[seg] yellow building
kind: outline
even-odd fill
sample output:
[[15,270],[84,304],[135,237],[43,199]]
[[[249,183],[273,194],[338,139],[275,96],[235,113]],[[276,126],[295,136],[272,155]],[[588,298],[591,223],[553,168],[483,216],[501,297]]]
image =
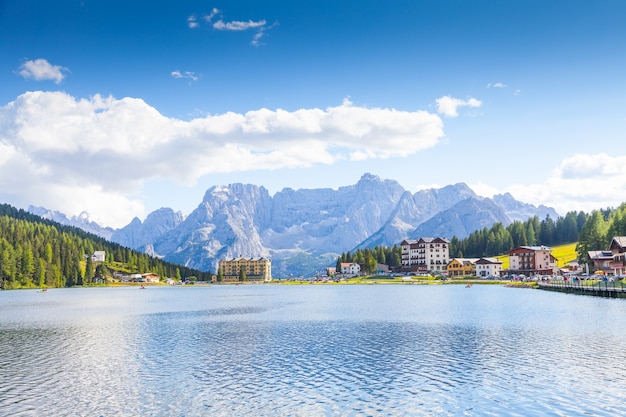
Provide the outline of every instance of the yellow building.
[[454,258],[447,264],[446,268],[449,277],[470,276],[476,275],[476,262],[480,259],[476,258]]
[[219,264],[219,269],[221,270],[224,282],[238,282],[242,268],[245,273],[247,281],[258,281],[269,282],[272,280],[271,269],[271,260],[266,258],[252,258],[248,259],[239,257],[231,259],[221,260]]

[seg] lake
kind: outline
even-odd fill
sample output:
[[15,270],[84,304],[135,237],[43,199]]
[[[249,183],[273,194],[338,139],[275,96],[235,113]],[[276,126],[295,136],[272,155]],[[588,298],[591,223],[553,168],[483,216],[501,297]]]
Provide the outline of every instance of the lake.
[[0,416],[484,416],[626,416],[626,301],[489,285],[474,285],[471,289],[460,285],[232,285],[197,287],[102,288],[0,291]]

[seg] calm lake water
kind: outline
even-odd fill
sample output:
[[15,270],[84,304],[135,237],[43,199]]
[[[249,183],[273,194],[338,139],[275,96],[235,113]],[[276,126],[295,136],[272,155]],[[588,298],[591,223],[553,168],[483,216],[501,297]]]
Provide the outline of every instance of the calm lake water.
[[127,288],[53,289],[44,294],[34,290],[0,291],[0,416],[489,416],[626,416],[626,300],[598,298],[488,285],[463,286],[377,285],[361,286],[279,285],[248,285],[186,288]]

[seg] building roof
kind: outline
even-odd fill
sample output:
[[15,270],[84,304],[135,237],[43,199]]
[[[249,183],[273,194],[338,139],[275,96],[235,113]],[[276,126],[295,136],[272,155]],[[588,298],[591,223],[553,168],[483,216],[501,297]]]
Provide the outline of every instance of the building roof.
[[485,257],[480,259],[475,263],[482,264],[502,264],[502,262],[496,258],[489,257]]
[[426,243],[450,243],[450,241],[444,238],[438,237],[434,238],[430,237],[423,237],[419,239],[418,242],[420,241]]
[[463,265],[472,264],[476,263],[479,259],[480,258],[452,258],[448,263],[448,264],[454,261],[457,261],[463,264]]
[[545,246],[541,245],[543,246],[519,246],[508,251],[509,254],[518,252],[523,251],[547,251],[545,250],[551,251],[552,249],[551,247]]
[[613,259],[613,253],[610,251],[588,251],[588,255],[590,260],[609,260]]
[[623,250],[626,250],[626,236],[614,236],[611,242],[611,249],[613,248],[614,244],[614,243],[620,246],[618,247]]
[[272,261],[268,258],[262,257],[252,257],[250,258],[239,257],[235,258],[225,259],[223,260],[229,262],[238,261]]
[[410,244],[411,245],[419,243],[451,243],[448,239],[440,237],[432,238],[434,237],[423,237],[416,240],[414,239],[405,239],[401,242],[401,246],[402,245]]

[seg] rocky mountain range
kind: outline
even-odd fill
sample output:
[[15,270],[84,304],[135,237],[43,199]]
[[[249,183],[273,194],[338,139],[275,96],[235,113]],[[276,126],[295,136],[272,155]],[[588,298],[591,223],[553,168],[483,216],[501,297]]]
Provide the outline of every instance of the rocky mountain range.
[[558,216],[554,209],[543,206],[538,207],[517,201],[509,194],[497,195],[491,199],[478,196],[466,184],[460,183],[437,189],[423,190],[412,194],[395,181],[382,179],[366,173],[356,184],[335,189],[284,189],[273,196],[262,186],[243,184],[211,187],[195,210],[187,216],[168,208],[159,209],[152,213],[142,222],[136,218],[128,225],[118,230],[104,229],[97,231],[93,223],[85,216],[69,219],[64,215],[39,208],[28,208],[32,213],[90,231],[125,246],[140,250],[176,263],[203,270],[215,270],[220,259],[231,257],[271,257],[274,276],[307,275],[335,263],[337,256],[343,252],[379,245],[392,246],[407,238],[435,236],[464,238],[477,229],[490,226],[497,222],[507,225],[516,220],[525,220],[535,215],[542,219],[549,216],[555,220]]

